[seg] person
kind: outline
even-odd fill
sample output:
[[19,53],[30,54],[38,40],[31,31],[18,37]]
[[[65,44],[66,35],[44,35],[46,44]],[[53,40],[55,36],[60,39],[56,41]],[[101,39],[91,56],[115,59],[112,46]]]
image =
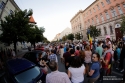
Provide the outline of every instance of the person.
[[84,64],[85,62],[86,72],[88,72],[90,64],[91,64],[91,59],[92,53],[90,49],[90,46],[88,44],[85,48],[85,60]]
[[66,72],[67,72],[67,71],[69,67],[69,65],[68,61],[71,54],[70,53],[70,47],[69,49],[67,46],[66,51],[63,55],[63,60],[64,58]]
[[96,54],[97,52],[100,56],[101,58],[102,56],[103,49],[101,45],[101,41],[98,42],[98,47],[96,49]]
[[106,36],[106,44],[110,49],[112,52],[112,44],[110,38],[110,36]]
[[89,83],[95,83],[95,81],[99,78],[100,74],[100,70],[101,66],[100,61],[100,55],[98,53],[94,53],[96,54],[93,54],[92,59],[93,62],[90,68],[90,72],[89,70],[88,75],[90,76],[88,82]]
[[75,55],[78,56],[79,56],[79,52],[80,48],[78,45],[76,48]]
[[81,58],[78,56],[74,56],[76,57],[72,58],[70,66],[68,69],[68,75],[70,79],[71,77],[71,82],[74,83],[83,83],[84,81],[85,67],[83,63],[82,65]]
[[58,63],[57,55],[55,53],[54,54],[55,50],[51,50],[51,55],[50,53],[49,59],[50,61],[54,61]]
[[121,51],[120,58],[120,65],[119,66],[121,70],[120,72],[124,72],[123,66],[123,62],[125,58],[125,44],[124,44]]
[[81,59],[83,64],[84,64],[85,58],[85,53],[82,49],[79,53],[79,55]]
[[75,56],[75,53],[74,55],[75,51],[76,50],[72,49],[71,48],[70,53],[71,54],[68,60],[67,65],[68,63],[70,67],[71,61]]
[[46,79],[46,83],[71,83],[71,82],[67,74],[63,72],[58,71],[58,67],[56,62],[54,61],[50,61],[49,63],[49,67],[51,71],[51,73],[47,74]]
[[45,58],[43,58],[42,53],[39,53],[38,58],[38,63],[40,67],[45,74],[47,74],[48,70],[45,60]]
[[116,46],[116,50],[114,52],[114,64],[117,70],[118,69],[119,71],[119,64],[121,51],[120,46],[119,44],[117,48]]
[[63,57],[64,51],[64,49],[62,45],[60,47],[59,53],[60,51],[60,54],[61,62],[64,63]]
[[110,51],[107,51],[111,48],[110,47],[106,45],[107,46],[103,46],[104,54],[105,54],[104,57],[101,57],[102,69],[101,67],[100,74],[100,79],[102,82],[103,76],[104,76],[108,75],[111,71],[109,70],[111,70],[111,66],[112,56]]

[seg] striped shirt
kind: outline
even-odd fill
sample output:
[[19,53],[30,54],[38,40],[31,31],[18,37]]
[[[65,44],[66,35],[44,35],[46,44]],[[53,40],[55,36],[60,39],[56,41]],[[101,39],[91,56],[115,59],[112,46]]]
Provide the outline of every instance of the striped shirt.
[[47,74],[46,79],[46,83],[71,83],[71,81],[69,79],[68,75],[66,73],[57,71],[53,71],[55,72],[51,72],[50,74]]

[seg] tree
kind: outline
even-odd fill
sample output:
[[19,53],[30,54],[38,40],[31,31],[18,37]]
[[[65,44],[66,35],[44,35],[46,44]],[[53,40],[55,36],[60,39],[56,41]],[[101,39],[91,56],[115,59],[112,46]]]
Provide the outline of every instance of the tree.
[[121,31],[124,36],[125,34],[125,16],[123,16],[122,19],[120,31]]
[[45,28],[41,27],[39,29],[36,25],[35,28],[31,28],[29,32],[31,33],[28,35],[28,42],[32,43],[30,44],[34,46],[35,49],[35,43],[38,42],[46,40],[45,39],[43,35],[44,31],[45,33]]
[[67,36],[66,35],[62,37],[62,40],[65,41],[67,40]]
[[2,30],[1,28],[2,34],[1,33],[0,38],[1,42],[9,44],[13,44],[12,43],[14,44],[14,48],[16,52],[16,44],[18,41],[21,42],[27,40],[27,36],[29,33],[30,27],[34,26],[30,24],[29,23],[29,19],[31,18],[29,18],[32,14],[33,13],[31,9],[28,11],[27,10],[21,11],[16,11],[9,15],[5,17],[5,20],[1,20],[1,24]]
[[[89,29],[90,36],[94,38],[95,41],[95,38],[99,36],[101,33],[100,29],[97,29],[96,26],[90,26]],[[88,36],[88,33],[87,34]]]
[[68,34],[67,38],[72,41],[74,40],[74,35],[71,33],[72,34]]
[[75,36],[76,39],[78,40],[82,39],[82,35],[79,33],[78,32]]

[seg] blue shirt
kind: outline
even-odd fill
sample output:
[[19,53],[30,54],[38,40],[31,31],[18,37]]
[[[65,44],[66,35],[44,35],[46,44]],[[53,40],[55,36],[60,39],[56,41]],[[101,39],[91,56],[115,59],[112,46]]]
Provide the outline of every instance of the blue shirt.
[[64,54],[66,51],[66,45],[64,48]]
[[120,48],[118,48],[116,49],[118,58],[119,60],[120,58],[121,51]]
[[94,70],[94,72],[92,76],[89,78],[96,78],[100,73],[100,63],[98,62],[93,62],[91,66],[90,70]]

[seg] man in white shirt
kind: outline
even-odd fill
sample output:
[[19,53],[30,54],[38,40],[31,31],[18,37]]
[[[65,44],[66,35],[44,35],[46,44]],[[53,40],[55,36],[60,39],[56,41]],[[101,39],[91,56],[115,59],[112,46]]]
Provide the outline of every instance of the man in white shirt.
[[59,72],[58,69],[57,63],[55,61],[51,61],[49,64],[49,67],[52,72],[48,74],[47,73],[46,79],[46,83],[71,83],[71,82],[67,74],[63,72]]

